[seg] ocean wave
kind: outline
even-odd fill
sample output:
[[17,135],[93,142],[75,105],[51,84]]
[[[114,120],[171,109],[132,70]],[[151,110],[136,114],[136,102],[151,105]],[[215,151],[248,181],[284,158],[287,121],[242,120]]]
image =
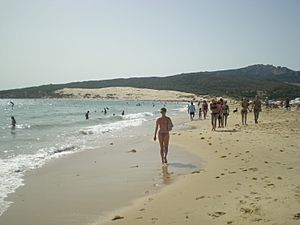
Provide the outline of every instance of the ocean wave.
[[119,130],[130,127],[134,127],[139,126],[147,119],[141,118],[139,119],[127,120],[119,121],[107,124],[102,124],[89,127],[85,128],[80,130],[80,133],[84,135],[103,134],[109,132],[111,132]]
[[131,114],[125,115],[122,117],[125,119],[136,119],[148,117],[152,117],[153,115],[153,113],[147,112],[142,112],[140,113]]
[[[153,115],[152,113],[148,112],[143,112],[141,113],[129,114],[122,117],[118,116],[114,116],[111,118],[116,117],[115,119],[120,121],[111,122],[106,124],[101,124],[88,127],[81,129],[79,132],[84,135],[103,134],[109,132],[117,131],[126,128],[130,127],[134,127],[142,125],[143,122],[147,121],[146,117],[152,117]],[[121,120],[118,119],[123,119]]]

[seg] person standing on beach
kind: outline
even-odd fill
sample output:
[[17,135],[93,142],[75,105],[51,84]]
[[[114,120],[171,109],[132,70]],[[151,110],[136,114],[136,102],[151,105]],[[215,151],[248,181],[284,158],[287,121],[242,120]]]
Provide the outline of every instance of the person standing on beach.
[[224,127],[223,118],[223,110],[224,106],[223,104],[223,100],[222,98],[217,102],[218,116],[218,128]]
[[262,104],[259,98],[259,96],[256,96],[254,101],[253,102],[252,108],[254,113],[254,119],[256,124],[258,123],[259,113],[260,113],[262,109],[261,106]]
[[199,115],[198,119],[202,119],[202,114],[201,101],[199,101],[198,104],[198,115]]
[[285,102],[285,107],[288,111],[289,110],[291,109],[290,105],[290,101],[288,97]]
[[242,125],[247,125],[247,115],[249,108],[248,109],[249,105],[249,101],[245,98],[243,98],[241,103],[242,109],[241,108],[242,121]]
[[208,109],[208,104],[206,100],[204,100],[202,104],[203,117],[205,120],[207,115]]
[[166,108],[161,108],[160,113],[161,113],[161,117],[159,117],[156,121],[156,125],[154,135],[154,141],[156,141],[157,137],[157,132],[160,146],[160,152],[162,164],[167,164],[167,158],[169,142],[169,131],[171,131],[173,126],[173,124],[170,118],[166,116],[166,112],[167,112]]
[[227,103],[227,101],[224,102],[223,115],[223,121],[225,128],[227,125],[227,119],[229,115],[229,107]]
[[218,117],[218,112],[217,103],[215,99],[213,99],[211,105],[210,103],[211,117],[212,131],[215,131],[216,130],[216,126]]
[[192,101],[191,103],[188,107],[188,112],[190,116],[191,121],[193,121],[193,119],[195,115],[196,109],[195,110],[195,106]]

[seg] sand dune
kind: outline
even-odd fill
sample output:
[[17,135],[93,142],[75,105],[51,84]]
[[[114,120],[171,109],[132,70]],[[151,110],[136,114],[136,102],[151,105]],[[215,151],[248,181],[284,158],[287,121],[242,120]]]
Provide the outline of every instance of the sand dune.
[[189,101],[198,97],[195,94],[183,92],[174,91],[166,90],[158,90],[141,88],[123,87],[109,87],[107,88],[93,89],[71,88],[66,88],[56,91],[61,97],[70,98],[93,98],[111,100],[144,100],[153,101],[157,100],[168,101]]

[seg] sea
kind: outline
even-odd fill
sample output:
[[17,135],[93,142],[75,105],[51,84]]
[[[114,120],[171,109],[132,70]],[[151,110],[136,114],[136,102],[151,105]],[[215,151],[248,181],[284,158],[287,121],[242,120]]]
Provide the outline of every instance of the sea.
[[[0,215],[9,207],[10,203],[5,200],[8,195],[24,184],[24,175],[27,171],[36,169],[57,158],[80,151],[87,151],[95,148],[99,148],[108,142],[118,138],[122,138],[132,136],[138,137],[139,136],[153,135],[154,125],[154,121],[159,115],[159,109],[166,106],[169,115],[173,116],[185,110],[186,104],[177,102],[127,101],[107,101],[91,99],[85,99],[83,100],[75,99],[2,99],[0,101]],[[11,119],[12,115],[16,121],[16,126],[13,128]],[[90,110],[89,119],[85,119],[85,113]]]

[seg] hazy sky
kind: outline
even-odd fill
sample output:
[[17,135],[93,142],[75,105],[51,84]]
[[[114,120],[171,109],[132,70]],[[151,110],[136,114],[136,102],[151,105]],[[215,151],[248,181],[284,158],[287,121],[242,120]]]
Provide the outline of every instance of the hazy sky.
[[209,71],[214,70],[236,68],[258,63],[271,64],[285,66],[295,70],[300,70],[300,0],[155,0],[0,0],[0,89],[7,89],[51,83],[60,83],[83,80],[94,80],[138,76],[162,76],[194,71]]

